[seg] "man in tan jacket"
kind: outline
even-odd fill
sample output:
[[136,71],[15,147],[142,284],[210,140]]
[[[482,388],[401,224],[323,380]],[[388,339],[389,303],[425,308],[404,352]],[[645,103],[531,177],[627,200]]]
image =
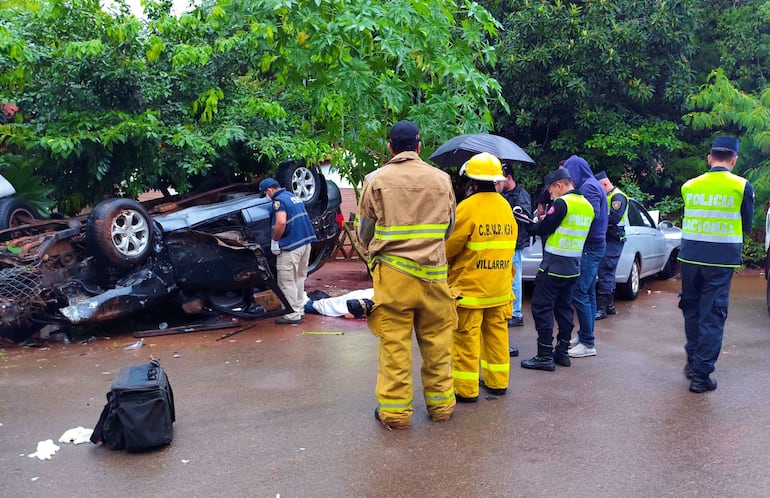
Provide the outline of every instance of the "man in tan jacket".
[[374,335],[379,338],[379,363],[376,389],[377,403],[375,416],[386,428],[405,429],[410,427],[413,410],[412,359],[412,329],[416,335],[423,361],[421,370],[424,400],[431,419],[438,422],[448,420],[456,406],[451,367],[451,340],[456,321],[455,305],[447,281],[447,264],[445,240],[454,226],[455,201],[451,180],[447,174],[419,159],[420,135],[415,123],[402,120],[393,126],[389,135],[389,149],[393,156],[386,164],[366,177],[357,212],[357,236],[370,262],[374,291],[374,306],[368,318],[368,325]]

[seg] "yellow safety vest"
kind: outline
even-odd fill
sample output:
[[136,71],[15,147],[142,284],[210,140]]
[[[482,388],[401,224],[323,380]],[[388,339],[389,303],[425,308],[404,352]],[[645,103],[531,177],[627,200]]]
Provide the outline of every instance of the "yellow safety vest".
[[728,171],[711,171],[685,182],[681,189],[684,202],[684,216],[682,228],[682,243],[679,255],[679,261],[712,266],[740,267],[743,238],[741,209],[746,183],[745,179]]
[[560,197],[567,205],[567,213],[553,234],[549,236],[544,247],[544,251],[555,255],[580,259],[587,235],[594,217],[594,209],[583,196],[573,193]]

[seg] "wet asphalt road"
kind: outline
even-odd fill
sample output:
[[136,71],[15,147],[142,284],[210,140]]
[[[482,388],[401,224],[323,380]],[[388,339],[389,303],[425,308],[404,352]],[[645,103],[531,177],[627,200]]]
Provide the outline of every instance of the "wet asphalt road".
[[[523,354],[512,362],[509,394],[457,407],[453,418],[443,425],[430,422],[418,395],[411,431],[386,431],[373,418],[377,343],[362,321],[313,316],[298,326],[277,326],[266,320],[225,340],[217,340],[226,330],[149,338],[141,349],[127,352],[122,347],[136,340],[127,334],[89,343],[4,349],[0,360],[0,497],[220,496],[289,497],[553,497],[770,496],[770,382],[770,322],[765,306],[764,278],[752,271],[735,277],[723,350],[714,376],[720,383],[715,393],[691,394],[681,369],[684,364],[682,318],[677,306],[678,280],[647,282],[638,300],[617,303],[619,314],[597,323],[597,357],[573,360],[573,366],[552,372],[523,370],[518,361],[535,353],[535,334],[525,297],[525,327],[512,329],[512,342]],[[121,367],[146,361],[152,356],[161,359],[175,392],[177,417],[172,445],[150,453],[130,454],[84,444],[63,444],[50,461],[27,457],[41,440],[58,438],[69,428],[95,425],[114,376]],[[307,287],[335,294],[369,285],[361,263],[332,263],[311,277]],[[302,332],[345,332],[341,335],[306,334]]]

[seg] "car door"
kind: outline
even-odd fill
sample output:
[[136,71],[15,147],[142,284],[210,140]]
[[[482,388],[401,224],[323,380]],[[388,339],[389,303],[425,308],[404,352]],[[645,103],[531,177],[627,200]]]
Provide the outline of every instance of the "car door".
[[642,205],[635,200],[629,198],[628,211],[628,222],[626,226],[626,233],[627,239],[624,249],[624,253],[629,253],[633,255],[639,255],[641,262],[640,277],[645,277],[659,272],[665,263],[666,253],[666,240],[662,232],[658,230],[655,222],[652,217]]

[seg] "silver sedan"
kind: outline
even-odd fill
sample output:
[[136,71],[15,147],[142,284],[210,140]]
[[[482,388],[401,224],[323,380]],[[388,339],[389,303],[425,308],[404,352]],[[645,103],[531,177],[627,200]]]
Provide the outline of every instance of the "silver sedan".
[[[676,275],[679,269],[677,258],[681,243],[681,230],[668,221],[657,222],[656,212],[649,213],[640,203],[633,199],[629,199],[628,210],[628,222],[625,228],[627,239],[616,270],[616,296],[621,299],[635,299],[638,295],[641,279],[653,276],[661,278],[670,278]],[[526,281],[534,281],[542,256],[542,244],[539,236],[530,239],[530,246],[524,249],[522,255],[522,279]]]

